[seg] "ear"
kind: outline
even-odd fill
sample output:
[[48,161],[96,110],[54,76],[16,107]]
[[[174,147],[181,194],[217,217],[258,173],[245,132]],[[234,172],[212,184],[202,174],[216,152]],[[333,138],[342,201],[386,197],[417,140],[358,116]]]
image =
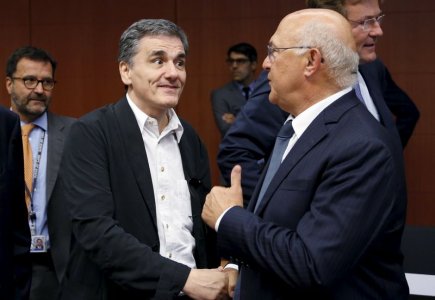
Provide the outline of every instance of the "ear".
[[307,64],[305,68],[304,75],[306,76],[310,76],[314,74],[320,67],[323,62],[323,59],[321,54],[319,50],[315,48],[312,48],[308,50],[306,54]]
[[125,84],[123,85],[129,86],[131,83],[130,72],[130,68],[127,62],[121,61],[119,64],[119,70],[122,82]]
[[8,75],[6,78],[5,85],[6,83],[6,88],[8,92],[8,94],[11,94],[12,90],[13,81]]

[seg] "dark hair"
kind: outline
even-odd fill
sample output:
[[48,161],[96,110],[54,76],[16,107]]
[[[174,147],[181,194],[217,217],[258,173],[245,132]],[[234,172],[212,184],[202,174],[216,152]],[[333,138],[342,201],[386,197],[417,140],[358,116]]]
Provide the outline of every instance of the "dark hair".
[[125,61],[128,65],[132,65],[132,59],[136,54],[138,50],[137,47],[141,39],[146,36],[156,36],[161,35],[178,37],[183,44],[184,50],[187,54],[189,47],[187,37],[183,30],[178,26],[172,22],[164,19],[143,19],[134,23],[128,28],[125,30],[120,39],[119,46],[118,62]]
[[45,62],[49,62],[52,67],[53,79],[56,69],[57,63],[51,55],[42,49],[31,46],[26,46],[17,49],[13,52],[7,61],[6,68],[6,76],[11,78],[16,71],[18,62],[22,59],[25,58],[35,61]]
[[227,56],[229,57],[232,52],[239,53],[244,55],[248,57],[248,59],[252,62],[256,62],[257,60],[257,52],[256,50],[251,44],[247,43],[239,43],[230,47],[227,52]]
[[[356,4],[362,1],[360,0],[306,0],[306,6],[309,8],[317,8],[330,9],[335,11],[346,17],[347,17],[346,4]],[[379,4],[383,2],[383,0],[379,0]]]

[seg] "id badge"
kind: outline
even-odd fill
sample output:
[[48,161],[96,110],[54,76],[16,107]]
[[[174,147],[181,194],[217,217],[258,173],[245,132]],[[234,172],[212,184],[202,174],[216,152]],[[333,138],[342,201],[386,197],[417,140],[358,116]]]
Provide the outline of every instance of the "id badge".
[[46,237],[42,235],[35,235],[31,237],[31,245],[30,252],[34,253],[38,253],[47,252],[46,241]]

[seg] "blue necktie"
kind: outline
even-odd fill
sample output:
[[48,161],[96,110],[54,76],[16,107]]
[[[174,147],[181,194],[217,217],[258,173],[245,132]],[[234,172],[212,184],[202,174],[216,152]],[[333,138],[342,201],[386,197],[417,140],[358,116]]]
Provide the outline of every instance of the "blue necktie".
[[280,130],[276,139],[274,147],[268,169],[260,191],[254,211],[257,209],[271,181],[279,167],[281,163],[283,155],[288,145],[290,138],[294,135],[294,130],[292,126],[292,119],[291,121],[286,122]]
[[357,97],[365,106],[365,102],[361,92],[360,86],[358,81],[354,86],[354,89]]

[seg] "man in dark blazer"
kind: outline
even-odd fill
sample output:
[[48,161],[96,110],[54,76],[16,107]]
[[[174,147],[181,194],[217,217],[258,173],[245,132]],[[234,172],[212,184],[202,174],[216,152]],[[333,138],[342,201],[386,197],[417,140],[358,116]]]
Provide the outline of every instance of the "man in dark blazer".
[[0,277],[0,294],[2,299],[12,299],[23,300],[28,299],[31,279],[31,267],[29,255],[30,243],[30,234],[27,219],[27,212],[24,199],[24,187],[23,158],[21,136],[20,124],[18,116],[14,113],[0,106],[0,264],[1,268]]
[[62,299],[169,299],[188,296],[192,298],[215,298],[227,292],[227,275],[216,269],[202,269],[218,266],[213,231],[209,231],[200,216],[205,196],[210,188],[210,173],[207,152],[199,137],[190,125],[179,119],[174,110],[183,89],[186,77],[185,65],[188,48],[187,38],[182,30],[170,21],[162,20],[143,19],[133,24],[122,34],[119,46],[119,69],[122,81],[127,87],[127,93],[119,102],[99,109],[84,116],[73,125],[67,144],[62,169],[62,182],[66,189],[66,198],[71,214],[74,238]]
[[406,191],[402,157],[399,141],[374,119],[351,88],[355,82],[358,58],[351,49],[356,49],[348,22],[339,13],[323,9],[311,9],[293,13],[284,18],[270,41],[268,54],[262,66],[268,71],[271,88],[270,101],[290,114],[284,127],[293,126],[294,132],[285,143],[285,152],[279,159],[281,163],[268,185],[264,182],[272,167],[276,151],[279,147],[278,138],[272,156],[246,210],[242,208],[242,193],[240,183],[241,169],[238,165],[233,170],[231,188],[215,187],[207,197],[202,215],[208,225],[217,229],[219,250],[222,255],[240,264],[241,272],[235,299],[407,299],[408,289],[402,266],[403,256],[399,250],[406,212]]
[[[217,159],[223,178],[228,181],[232,167],[236,164],[240,164],[243,169],[242,185],[246,205],[249,200],[265,164],[272,150],[275,137],[286,118],[288,114],[269,102],[268,97],[270,90],[265,70],[258,79],[260,88],[254,91],[249,101],[242,109],[233,125],[221,142]],[[402,146],[404,148],[410,138],[419,118],[418,109],[405,92],[398,87],[392,79],[388,70],[379,59],[376,59],[375,42],[383,34],[380,23],[376,22],[376,26],[369,27],[367,32],[361,24],[351,23],[353,27],[352,32],[357,43],[360,60],[359,71],[362,77],[363,84],[367,87],[367,94],[363,95],[364,99],[372,102],[378,114],[378,119],[394,136],[398,130]],[[371,17],[382,15],[379,5],[378,0],[363,1],[348,1],[336,0],[332,1],[316,0],[309,0],[306,5],[311,8],[328,8],[339,12],[349,19],[356,20],[372,20]]]
[[227,62],[232,76],[232,80],[223,86],[217,89],[212,91],[211,96],[212,107],[215,120],[222,137],[223,137],[234,121],[241,108],[245,105],[249,97],[255,86],[255,74],[257,67],[257,51],[253,46],[247,43],[239,43],[230,47],[227,52]]
[[[55,83],[56,61],[43,49],[27,46],[15,50],[7,61],[6,72],[6,88],[11,97],[11,108],[19,115],[22,125],[32,123],[34,127],[29,136],[33,159],[33,186],[25,188],[29,198],[28,210],[34,217],[28,218],[32,239],[31,250],[32,272],[32,284],[30,294],[30,300],[45,300],[58,299],[60,292],[60,283],[64,274],[68,257],[71,231],[67,211],[61,202],[64,196],[61,191],[57,180],[66,136],[74,119],[58,115],[48,111]],[[37,249],[36,242],[42,240],[43,249]]]

